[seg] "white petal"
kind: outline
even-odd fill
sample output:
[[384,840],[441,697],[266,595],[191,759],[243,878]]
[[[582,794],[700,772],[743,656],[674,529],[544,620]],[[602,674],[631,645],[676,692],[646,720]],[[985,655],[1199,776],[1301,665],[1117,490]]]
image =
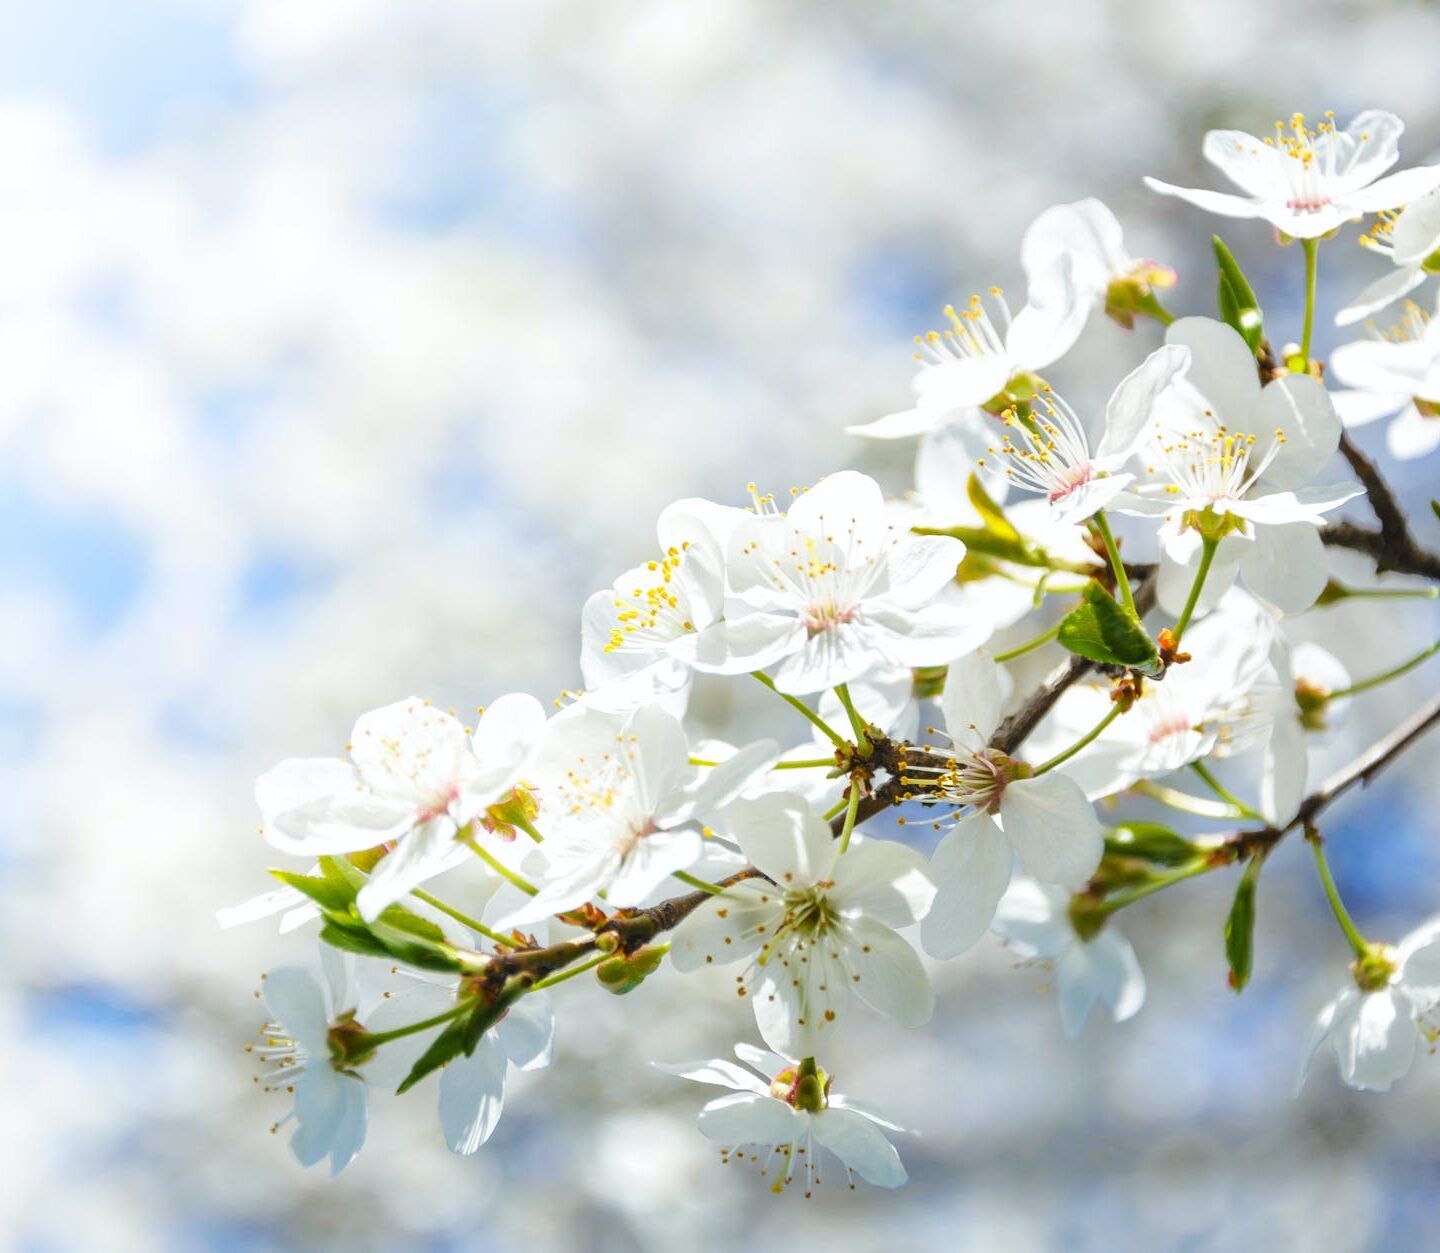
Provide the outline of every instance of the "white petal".
[[548,994],[544,990],[528,993],[512,1006],[493,1030],[510,1061],[521,1070],[529,1071],[546,1068],[552,1060],[555,1022],[553,1007]]
[[1188,370],[1191,358],[1190,350],[1182,344],[1171,342],[1152,353],[1118,385],[1107,404],[1104,434],[1096,452],[1097,458],[1123,458],[1135,451],[1152,422],[1156,400],[1173,382],[1175,378]]
[[1413,404],[1402,411],[1386,429],[1387,447],[1392,456],[1400,460],[1408,460],[1427,455],[1440,445],[1440,418],[1422,415]]
[[728,1148],[750,1145],[786,1145],[805,1136],[807,1116],[785,1102],[769,1096],[747,1093],[736,1093],[718,1098],[705,1106],[699,1114],[698,1125],[702,1135]]
[[470,751],[469,738],[459,720],[416,696],[361,715],[352,732],[349,752],[367,788],[383,797],[424,802],[462,777]]
[[783,891],[815,883],[827,872],[834,858],[834,843],[829,825],[813,811],[804,799],[792,793],[767,793],[760,796],[736,800],[726,811],[725,829],[736,841],[750,862],[772,879]]
[[1316,527],[1308,521],[1255,527],[1255,542],[1240,564],[1248,588],[1286,613],[1299,613],[1312,606],[1324,588],[1328,577],[1323,545]]
[[1262,216],[1262,206],[1255,201],[1231,194],[1201,189],[1182,188],[1147,176],[1143,181],[1150,189],[1163,195],[1177,197],[1205,210],[1230,218],[1253,218]]
[[354,792],[359,782],[354,768],[349,762],[336,758],[313,758],[285,760],[261,776],[255,784],[255,799],[264,821],[268,823],[277,815],[315,801]]
[[1110,281],[1126,263],[1121,225],[1111,211],[1099,200],[1088,199],[1073,203],[1054,206],[1039,215],[1026,231],[1021,244],[1021,262],[1031,283],[1045,279],[1059,257],[1070,257],[1076,286],[1096,299],[1103,295]]
[[1379,180],[1367,187],[1345,196],[1347,206],[1358,213],[1371,213],[1400,207],[1418,199],[1440,186],[1440,166],[1421,166],[1401,171]]
[[321,985],[309,970],[298,966],[287,966],[269,972],[264,981],[264,1000],[271,1015],[288,1036],[311,1056],[328,1059],[328,1010]]
[[794,1059],[788,1059],[767,1049],[763,1049],[745,1042],[740,1042],[735,1045],[734,1051],[741,1061],[754,1068],[763,1076],[773,1077],[794,1063]]
[[284,852],[310,856],[370,849],[399,838],[409,831],[415,819],[415,810],[402,804],[353,789],[344,795],[318,799],[276,815],[264,830],[267,842]]
[[785,906],[773,888],[761,888],[745,883],[728,889],[724,895],[705,901],[678,926],[672,935],[670,959],[675,969],[683,973],[699,969],[708,964],[726,964],[752,954],[758,946],[761,937],[773,935],[775,926],[784,918]]
[[872,1185],[888,1188],[898,1187],[906,1183],[907,1175],[896,1150],[877,1125],[853,1110],[832,1106],[812,1116],[812,1129],[815,1142],[831,1151],[853,1172]]
[[1356,1010],[1355,1002],[1358,995],[1353,988],[1349,988],[1324,1006],[1317,1016],[1301,1054],[1301,1063],[1298,1071],[1295,1088],[1296,1096],[1301,1090],[1316,1052],[1331,1036],[1336,1027],[1337,1019],[1343,1021]]
[[747,1069],[725,1059],[713,1059],[707,1061],[688,1063],[651,1063],[654,1068],[665,1073],[705,1083],[765,1096],[769,1095],[769,1085]]
[[652,893],[664,884],[674,872],[685,870],[694,865],[702,852],[702,838],[696,830],[667,831],[657,830],[642,838],[623,858],[609,885],[608,896],[611,904],[622,908],[638,906]]
[[1261,395],[1255,356],[1238,333],[1225,323],[1202,317],[1187,317],[1175,321],[1166,331],[1166,344],[1188,347],[1191,353],[1191,363],[1186,375],[1186,381],[1208,401],[1217,421],[1238,430]]
[[1264,475],[1264,482],[1283,489],[1299,488],[1309,483],[1335,453],[1342,427],[1328,394],[1319,380],[1303,375],[1289,375],[1263,388],[1258,404],[1251,412],[1247,429],[1265,438],[1277,430],[1284,432],[1284,440]]
[[902,439],[929,432],[938,428],[946,418],[944,412],[936,407],[917,407],[888,414],[868,423],[851,425],[845,428],[846,433],[871,439],[882,440]]
[[1100,989],[1085,946],[1077,940],[1060,953],[1055,968],[1055,979],[1063,1029],[1067,1037],[1074,1038],[1080,1034],[1100,994]]
[[1087,944],[1099,994],[1110,1009],[1113,1020],[1117,1022],[1126,1021],[1141,1009],[1147,992],[1144,977],[1133,948],[1125,937],[1111,927],[1103,930]]
[[1093,302],[1092,297],[1078,290],[1073,278],[1071,261],[1067,256],[1051,267],[1048,279],[1032,281],[1030,301],[1015,316],[1006,338],[1007,353],[1016,365],[1026,370],[1042,370],[1067,353],[1082,332]]
[[1351,302],[1335,316],[1336,326],[1349,326],[1363,321],[1407,294],[1425,281],[1426,273],[1418,268],[1397,268],[1390,271],[1364,288]]
[[899,540],[886,557],[891,586],[886,599],[905,608],[918,608],[933,600],[939,591],[954,580],[960,563],[965,557],[965,546],[960,540],[942,536],[915,536]]
[[1079,887],[1093,874],[1103,854],[1103,832],[1091,804],[1074,781],[1052,772],[1038,777],[1014,781],[1006,789],[1001,801],[1001,821],[1007,838],[1033,876],[1043,882]]
[[804,646],[806,635],[805,627],[798,618],[768,613],[748,613],[738,619],[730,615],[694,637],[689,655],[691,664],[700,672],[731,675],[764,669]]
[[1009,843],[989,815],[974,813],[959,821],[937,846],[930,862],[930,875],[938,889],[934,904],[922,923],[921,935],[925,951],[937,959],[950,959],[970,949],[990,925],[1011,876],[1013,856]]
[[450,818],[442,816],[421,825],[402,838],[393,850],[385,855],[376,866],[369,880],[359,891],[356,902],[362,917],[371,922],[389,905],[399,900],[414,888],[449,867],[455,845],[456,827]]
[[453,1059],[442,1071],[439,1086],[439,1114],[445,1139],[452,1152],[462,1155],[473,1154],[490,1138],[502,1115],[507,1058],[493,1032],[485,1032],[472,1056]]
[[1283,186],[1283,177],[1278,170],[1284,159],[1275,148],[1244,132],[1233,130],[1213,130],[1206,133],[1202,147],[1203,156],[1250,196],[1265,199],[1272,196],[1278,184]]
[[1265,760],[1261,783],[1261,807],[1271,823],[1283,826],[1294,817],[1304,796],[1308,772],[1308,755],[1304,731],[1297,718],[1288,710],[1275,720],[1265,752]]
[[1362,995],[1357,1012],[1338,1027],[1335,1041],[1342,1077],[1349,1086],[1365,1090],[1386,1091],[1410,1070],[1420,1032],[1411,1018],[1408,1000],[1393,988]]
[[941,701],[947,732],[959,744],[971,749],[983,747],[1000,723],[1004,699],[1004,691],[1000,668],[987,651],[977,649],[949,665]]
[[851,847],[841,858],[830,878],[834,884],[830,897],[843,912],[864,914],[888,926],[901,927],[913,924],[925,915],[937,891],[925,872],[925,859],[916,849],[890,840],[872,839]]
[[930,1020],[934,1007],[934,993],[919,957],[909,943],[891,929],[867,917],[860,917],[844,922],[845,942],[843,956],[851,977],[851,989],[871,1007],[907,1027],[920,1027]]
[[479,770],[473,786],[485,793],[487,801],[514,783],[532,756],[546,725],[546,714],[539,701],[527,694],[513,693],[498,698],[486,707],[477,724],[471,745],[479,763]]
[[235,906],[222,908],[216,911],[216,921],[223,930],[246,924],[288,910],[303,907],[309,903],[309,898],[298,890],[287,885],[255,896]]

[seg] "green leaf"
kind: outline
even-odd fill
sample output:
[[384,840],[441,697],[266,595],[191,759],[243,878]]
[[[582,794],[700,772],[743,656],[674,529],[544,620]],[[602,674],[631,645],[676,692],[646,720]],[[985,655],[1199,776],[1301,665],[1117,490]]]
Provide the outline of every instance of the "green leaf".
[[1212,236],[1212,243],[1219,269],[1218,303],[1221,318],[1240,334],[1252,351],[1258,351],[1263,337],[1263,316],[1254,292],[1235,259],[1219,236]]
[[388,954],[399,960],[423,969],[442,972],[459,973],[465,968],[455,949],[447,943],[440,942],[413,934],[405,928],[392,925],[380,918],[369,925],[369,932]]
[[354,900],[354,891],[344,884],[338,884],[327,878],[280,870],[272,868],[271,875],[280,881],[300,891],[327,913],[347,915]]
[[389,950],[365,930],[346,926],[328,918],[322,926],[319,939],[335,948],[361,955],[386,959],[391,956]]
[[1440,500],[1432,499],[1430,503],[1433,512],[1438,520],[1440,520]]
[[989,495],[978,474],[972,472],[967,485],[967,494],[970,501],[984,521],[987,529],[999,538],[1024,546],[1023,538],[1016,528],[1011,524],[998,503]]
[[1114,599],[1099,583],[1092,581],[1082,590],[1083,601],[1062,620],[1057,637],[1059,642],[1072,653],[1100,663],[1127,666],[1151,675],[1159,670],[1157,648],[1137,616]]
[[398,905],[391,905],[384,910],[377,921],[381,924],[433,942],[444,943],[446,939],[444,932],[438,925],[409,911]]
[[366,881],[367,876],[347,858],[327,855],[316,859],[325,878],[339,885],[347,885],[353,890],[351,894],[357,893]]
[[1119,825],[1105,835],[1106,854],[1138,858],[1158,865],[1177,866],[1192,862],[1202,852],[1196,845],[1170,828],[1157,823],[1136,821]]
[[1229,967],[1228,983],[1238,995],[1248,983],[1252,972],[1256,889],[1263,856],[1256,854],[1249,861],[1240,879],[1231,908],[1224,927],[1225,950]]
[[465,1052],[465,1041],[470,1022],[478,1016],[478,1009],[450,1023],[435,1039],[415,1063],[397,1089],[397,1095],[403,1094],[428,1075]]

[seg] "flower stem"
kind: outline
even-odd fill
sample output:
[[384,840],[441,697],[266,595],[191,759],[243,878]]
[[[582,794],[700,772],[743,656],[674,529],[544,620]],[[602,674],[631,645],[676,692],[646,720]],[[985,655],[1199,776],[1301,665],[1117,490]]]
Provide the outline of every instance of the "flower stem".
[[1095,726],[1067,749],[1035,768],[1033,776],[1040,776],[1068,760],[1096,739],[1126,708],[1117,702]]
[[367,1034],[365,1043],[371,1047],[378,1047],[388,1042],[415,1034],[454,1019],[472,1008],[479,998],[471,997],[459,1001],[449,1009],[431,1017],[408,1025],[381,1032]]
[[517,873],[509,869],[487,850],[469,833],[458,838],[483,861],[514,886],[529,895],[533,896],[538,894],[538,889]]
[[714,895],[722,895],[725,889],[714,883],[683,871],[673,871],[672,876],[678,880],[690,886]]
[[834,690],[848,716],[860,756],[867,757],[874,751],[867,732],[867,724],[856,708],[849,692],[847,684],[842,683],[836,686]]
[[1333,700],[1352,696],[1379,686],[1412,670],[1440,651],[1440,639],[1394,668],[1345,688],[1339,689],[1328,693],[1328,699]]
[[1173,645],[1178,646],[1197,605],[1219,544],[1219,539],[1207,537],[1202,540],[1202,551],[1199,565],[1184,608],[1172,631]]
[[513,824],[523,830],[535,843],[544,843],[544,838],[531,821],[522,814],[517,814],[513,819]]
[[844,824],[839,839],[837,853],[837,859],[847,851],[856,822],[861,789],[856,778],[852,776],[849,788]]
[[1191,769],[1219,798],[1234,809],[1241,817],[1262,822],[1267,821],[1265,816],[1237,797],[1222,785],[1218,779],[1202,761],[1191,762]]
[[1110,896],[1098,908],[1098,912],[1106,916],[1161,890],[1214,868],[1212,864],[1202,859]]
[[1179,811],[1213,819],[1234,819],[1245,816],[1230,805],[1195,796],[1187,792],[1143,778],[1132,785],[1131,790],[1148,797]]
[[1125,606],[1132,614],[1136,614],[1136,607],[1132,591],[1118,547],[1103,509],[1096,511],[1091,520],[1104,545],[1116,583],[1116,587]]
[[838,747],[848,747],[848,742],[841,736],[822,718],[796,697],[779,691],[772,680],[761,671],[755,671],[751,674],[765,686],[781,697],[821,731]]
[[567,981],[596,967],[612,957],[610,953],[601,953],[576,965],[537,981],[527,990],[531,992],[542,990]]
[[449,905],[426,891],[417,888],[412,890],[411,894],[428,905],[495,943],[501,946],[513,949],[519,947],[513,937],[506,937],[470,916]]
[[1350,945],[1358,957],[1365,957],[1370,950],[1370,946],[1353,922],[1340,897],[1323,849],[1323,838],[1312,828],[1306,828],[1306,838],[1313,850],[1318,875],[1335,918]]
[[1316,300],[1318,247],[1320,242],[1316,239],[1310,238],[1301,241],[1304,252],[1306,272],[1305,308],[1300,353],[1305,363],[1304,368],[1308,371],[1309,367]]
[[1014,648],[994,655],[993,660],[998,663],[1010,661],[1037,649],[1054,639],[1058,634],[1061,624],[1057,623],[1050,629]]

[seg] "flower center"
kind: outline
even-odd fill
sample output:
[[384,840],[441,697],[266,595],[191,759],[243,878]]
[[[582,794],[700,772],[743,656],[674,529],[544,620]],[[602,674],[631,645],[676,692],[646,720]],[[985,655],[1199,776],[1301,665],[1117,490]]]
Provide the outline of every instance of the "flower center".
[[810,638],[854,621],[858,612],[857,606],[840,606],[832,598],[810,603],[804,612],[803,621]]
[[1084,429],[1077,415],[1064,400],[1044,385],[1030,413],[1023,415],[1013,406],[1004,411],[1001,419],[1006,429],[1000,445],[988,450],[1003,459],[1005,475],[1030,490],[1045,494],[1052,504],[1060,500],[1095,477]]
[[417,824],[430,821],[447,813],[451,804],[458,798],[460,791],[458,783],[452,781],[438,791],[417,813]]
[[652,580],[616,594],[614,601],[615,621],[605,648],[606,652],[653,648],[696,629],[690,616],[688,602],[675,579],[681,567],[688,544],[671,546],[661,559],[648,562],[644,569]]
[[1006,351],[1004,337],[1010,329],[1011,313],[1000,288],[992,287],[989,292],[1003,328],[997,329],[979,295],[973,295],[964,309],[957,311],[953,305],[947,305],[943,311],[951,326],[945,331],[931,331],[914,339],[919,349],[915,358],[929,365],[943,365],[953,361],[965,361],[1004,356]]
[[1328,112],[1313,131],[1306,127],[1303,114],[1293,114],[1288,127],[1282,122],[1275,123],[1276,137],[1264,141],[1279,151],[1285,159],[1280,164],[1288,189],[1286,207],[1297,213],[1316,213],[1333,204],[1329,189],[1337,172],[1336,163],[1339,156],[1332,113]]
[[1154,448],[1157,464],[1148,468],[1153,473],[1159,472],[1170,480],[1167,490],[1191,500],[1199,499],[1213,505],[1221,501],[1242,499],[1273,461],[1286,441],[1283,430],[1276,428],[1273,442],[1258,457],[1255,451],[1257,437],[1253,434],[1234,434],[1222,425],[1211,431],[1199,429],[1162,439]]

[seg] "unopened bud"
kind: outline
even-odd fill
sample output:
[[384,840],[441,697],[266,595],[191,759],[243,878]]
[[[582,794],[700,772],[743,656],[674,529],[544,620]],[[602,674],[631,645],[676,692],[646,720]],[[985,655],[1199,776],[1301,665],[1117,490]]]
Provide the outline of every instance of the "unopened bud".
[[632,955],[614,957],[600,964],[596,969],[596,976],[599,982],[615,995],[623,995],[632,991],[659,968],[668,949],[669,945],[657,945],[645,948]]
[[1159,865],[1173,866],[1185,864],[1201,856],[1203,849],[1171,829],[1157,823],[1135,822],[1116,827],[1105,836],[1106,855],[1135,858]]
[[1294,696],[1300,715],[1301,724],[1307,731],[1318,732],[1326,729],[1326,715],[1331,699],[1329,689],[1302,678],[1295,681]]

